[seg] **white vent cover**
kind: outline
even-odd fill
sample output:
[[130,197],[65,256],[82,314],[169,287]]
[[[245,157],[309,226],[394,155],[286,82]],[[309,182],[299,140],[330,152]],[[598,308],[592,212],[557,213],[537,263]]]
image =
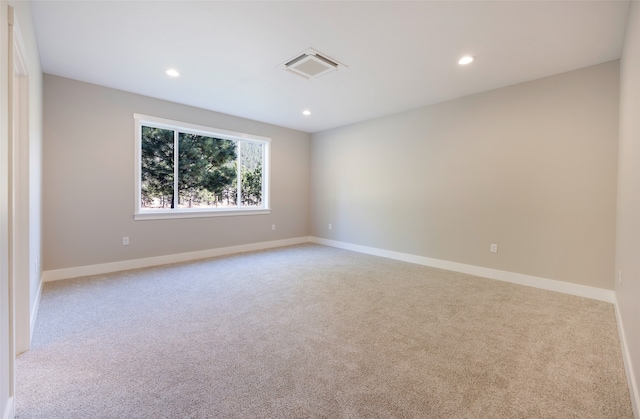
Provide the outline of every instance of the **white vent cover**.
[[321,54],[310,48],[294,58],[287,61],[278,67],[282,69],[308,79],[315,79],[325,75],[331,72],[341,70],[346,68],[346,66],[333,59]]

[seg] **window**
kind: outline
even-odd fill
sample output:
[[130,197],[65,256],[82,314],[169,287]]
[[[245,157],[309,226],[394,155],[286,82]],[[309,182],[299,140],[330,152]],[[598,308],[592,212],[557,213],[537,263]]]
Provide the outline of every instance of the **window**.
[[268,190],[270,138],[206,127],[135,114],[136,130],[136,202],[135,219],[147,219],[193,217],[224,215],[269,214]]

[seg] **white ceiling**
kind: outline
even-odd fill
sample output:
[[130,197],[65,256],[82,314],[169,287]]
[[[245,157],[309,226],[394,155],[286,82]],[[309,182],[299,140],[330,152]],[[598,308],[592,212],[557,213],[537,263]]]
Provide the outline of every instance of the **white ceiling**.
[[[629,7],[629,1],[382,1],[325,1],[251,2],[239,1],[31,1],[43,72],[309,132],[314,132],[613,60],[620,58]],[[277,66],[301,53],[310,47],[348,66],[346,70],[334,72],[312,82],[281,70]],[[477,56],[476,62],[462,68],[456,60],[466,54]],[[182,74],[174,80],[164,73],[171,66]],[[310,116],[301,115],[304,108],[312,111]]]

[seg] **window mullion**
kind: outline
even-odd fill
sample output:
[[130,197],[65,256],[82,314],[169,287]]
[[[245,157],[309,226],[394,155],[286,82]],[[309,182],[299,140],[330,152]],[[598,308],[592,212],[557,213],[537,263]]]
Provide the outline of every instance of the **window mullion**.
[[177,209],[179,207],[179,203],[178,178],[179,168],[178,164],[179,164],[178,158],[179,152],[179,132],[176,130],[174,130],[174,187],[173,189],[174,209]]
[[269,169],[267,165],[268,153],[269,153],[268,144],[264,143],[262,146],[262,153],[261,162],[262,174],[261,189],[262,207],[268,207],[269,205],[268,198],[269,200],[267,189],[268,183]]
[[241,141],[237,141],[237,200],[236,204],[239,208],[241,205],[241,192],[242,194],[241,186],[242,188],[241,181],[241,173],[242,151],[241,146],[242,142]]

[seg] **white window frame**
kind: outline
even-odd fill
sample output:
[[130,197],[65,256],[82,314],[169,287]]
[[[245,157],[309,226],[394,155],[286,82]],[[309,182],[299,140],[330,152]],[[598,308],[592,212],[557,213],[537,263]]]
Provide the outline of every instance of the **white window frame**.
[[[249,215],[261,215],[270,214],[270,152],[271,138],[182,122],[135,113],[134,117],[135,123],[135,197],[134,220],[153,220],[162,219]],[[171,130],[177,132],[231,140],[239,140],[263,144],[264,149],[262,166],[263,170],[262,175],[262,207],[254,207],[202,208],[147,209],[141,207],[141,162],[142,126],[147,126]],[[176,175],[174,181],[178,183],[177,176],[178,166],[174,165]],[[178,191],[174,188],[174,194]]]

